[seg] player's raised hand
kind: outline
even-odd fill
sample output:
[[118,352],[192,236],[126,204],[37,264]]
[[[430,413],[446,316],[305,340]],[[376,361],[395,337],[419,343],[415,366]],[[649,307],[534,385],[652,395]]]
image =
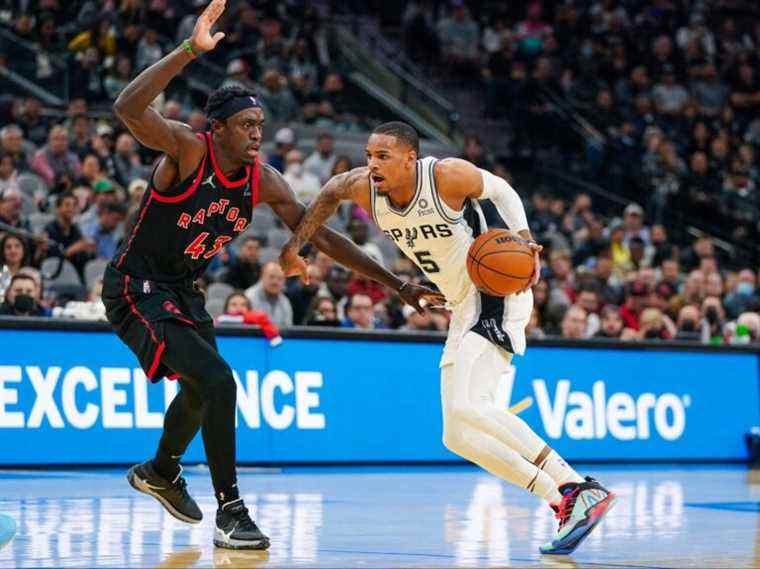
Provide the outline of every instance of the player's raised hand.
[[[439,307],[446,303],[445,295],[426,287],[406,282],[398,292],[401,299],[407,304],[413,307],[420,314],[424,314],[424,306]],[[425,305],[420,304],[424,301]]]
[[212,35],[210,31],[225,9],[226,0],[212,0],[197,20],[193,31],[189,40],[193,51],[197,54],[213,50],[219,41],[225,37],[224,32],[217,32]]
[[305,284],[309,284],[308,264],[306,260],[299,255],[295,249],[286,246],[282,250],[279,259],[281,267],[286,277],[299,276]]
[[539,282],[541,273],[541,265],[540,254],[543,249],[544,248],[540,245],[532,241],[527,243],[530,248],[533,252],[534,258],[534,269],[531,277],[524,288],[517,292],[518,295],[525,292],[534,286]]

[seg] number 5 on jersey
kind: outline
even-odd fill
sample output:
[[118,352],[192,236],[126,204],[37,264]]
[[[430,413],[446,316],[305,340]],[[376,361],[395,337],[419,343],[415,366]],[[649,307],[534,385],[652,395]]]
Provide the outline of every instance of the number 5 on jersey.
[[438,264],[431,258],[431,251],[415,251],[414,254],[418,261],[422,269],[428,274],[440,272],[440,268]]
[[211,248],[207,252],[205,242],[209,235],[209,232],[201,232],[187,247],[183,253],[190,255],[193,260],[198,260],[202,254],[204,259],[209,259],[218,253],[226,243],[232,240],[232,237],[222,235],[216,238]]

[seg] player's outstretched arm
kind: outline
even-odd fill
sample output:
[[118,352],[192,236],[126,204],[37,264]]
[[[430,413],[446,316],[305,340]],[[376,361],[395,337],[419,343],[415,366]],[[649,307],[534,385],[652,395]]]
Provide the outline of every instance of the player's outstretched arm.
[[360,167],[332,177],[323,187],[315,199],[309,206],[301,221],[295,229],[293,234],[283,248],[283,253],[294,251],[296,254],[311,237],[336,211],[342,200],[351,201],[366,208],[369,203],[369,176],[367,167]]
[[[443,296],[429,289],[404,282],[372,259],[348,238],[322,225],[336,210],[341,201],[346,199],[368,208],[369,201],[368,176],[366,168],[358,168],[330,179],[307,211],[297,199],[292,190],[278,173],[267,166],[262,175],[262,201],[266,201],[275,212],[295,233],[284,246],[279,260],[287,276],[299,275],[308,284],[307,264],[298,254],[302,246],[309,240],[319,249],[345,266],[381,283],[399,294],[403,301],[422,312],[420,301],[424,299],[430,304],[439,305],[445,302]],[[366,197],[362,194],[362,183],[367,184]]]
[[140,74],[121,92],[114,105],[114,112],[124,123],[133,135],[144,145],[164,153],[178,162],[183,145],[196,146],[199,142],[191,130],[180,123],[166,120],[149,105],[164,90],[172,79],[182,71],[187,64],[200,54],[212,50],[224,36],[220,31],[212,35],[211,29],[224,10],[226,0],[213,0],[197,20],[192,35],[187,41]]
[[530,231],[525,210],[521,198],[510,184],[503,179],[464,160],[453,158],[440,161],[436,166],[436,183],[442,196],[451,205],[461,206],[466,199],[490,199],[511,230],[527,241],[534,254],[534,269],[533,276],[519,293],[523,292],[536,284],[540,278],[541,265],[540,260],[541,246],[535,242]]

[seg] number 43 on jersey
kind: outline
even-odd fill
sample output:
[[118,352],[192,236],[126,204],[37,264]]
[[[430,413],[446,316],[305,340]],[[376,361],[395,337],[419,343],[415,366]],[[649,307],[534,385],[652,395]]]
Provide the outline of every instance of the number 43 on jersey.
[[203,231],[187,246],[184,253],[190,255],[193,260],[198,260],[202,255],[204,259],[209,259],[221,251],[221,250],[226,243],[232,240],[232,237],[222,235],[217,237],[214,241],[211,247],[207,249],[207,239],[211,233]]

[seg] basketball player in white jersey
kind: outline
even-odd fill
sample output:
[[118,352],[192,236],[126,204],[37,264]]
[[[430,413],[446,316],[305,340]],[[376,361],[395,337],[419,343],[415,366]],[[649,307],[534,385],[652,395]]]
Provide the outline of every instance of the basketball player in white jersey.
[[[315,230],[333,214],[342,200],[351,200],[366,210],[387,236],[439,287],[453,313],[450,328],[440,364],[443,417],[443,442],[449,450],[546,500],[559,518],[559,532],[555,540],[541,547],[542,553],[571,553],[601,519],[616,498],[592,478],[582,478],[520,418],[494,404],[499,379],[507,370],[513,354],[523,354],[526,347],[525,330],[533,305],[531,287],[538,281],[540,270],[539,252],[542,248],[532,240],[522,202],[512,187],[506,181],[461,159],[418,158],[419,143],[416,131],[406,123],[390,122],[375,128],[366,147],[367,165],[331,178],[307,211],[290,240],[284,246],[280,259],[287,276],[298,274],[308,280],[305,261],[297,254]],[[508,228],[530,243],[535,256],[535,274],[520,293],[503,298],[488,296],[476,290],[466,271],[467,252],[475,237],[488,229],[478,200],[491,200]]]

